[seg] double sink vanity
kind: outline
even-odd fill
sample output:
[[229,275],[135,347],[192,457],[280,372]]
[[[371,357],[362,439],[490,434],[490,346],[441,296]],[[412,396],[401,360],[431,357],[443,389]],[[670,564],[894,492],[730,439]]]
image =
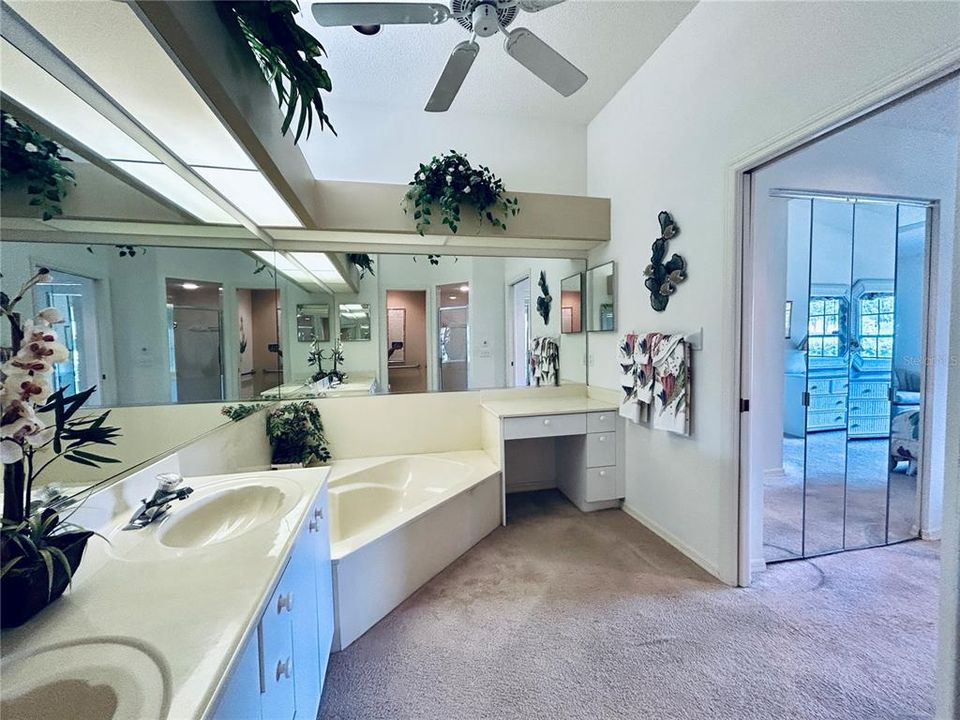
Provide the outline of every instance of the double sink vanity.
[[[98,528],[106,540],[92,539],[71,591],[22,627],[3,633],[3,718],[71,717],[76,718],[272,718],[316,717],[334,630],[326,481],[329,468],[312,469],[190,478],[193,493],[183,503],[175,503],[163,519],[129,531],[129,513],[118,512]],[[129,497],[150,495],[147,477],[122,491]]]

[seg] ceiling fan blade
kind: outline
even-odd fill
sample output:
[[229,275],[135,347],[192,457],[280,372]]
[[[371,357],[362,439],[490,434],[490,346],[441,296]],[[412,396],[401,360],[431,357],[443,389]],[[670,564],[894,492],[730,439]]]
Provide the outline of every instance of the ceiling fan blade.
[[450,56],[429,100],[424,108],[426,112],[444,112],[448,110],[461,87],[479,51],[479,45],[472,41],[463,41],[456,46]]
[[542,80],[562,95],[568,97],[581,88],[588,78],[585,74],[528,29],[518,28],[506,34],[505,43],[506,52]]
[[519,0],[518,5],[521,10],[527,13],[535,13],[561,3],[565,0]]
[[348,26],[358,25],[362,26],[396,24],[438,24],[447,20],[450,16],[449,8],[445,4],[412,2],[408,3],[396,2],[315,2],[312,6],[313,16],[319,25],[325,27]]

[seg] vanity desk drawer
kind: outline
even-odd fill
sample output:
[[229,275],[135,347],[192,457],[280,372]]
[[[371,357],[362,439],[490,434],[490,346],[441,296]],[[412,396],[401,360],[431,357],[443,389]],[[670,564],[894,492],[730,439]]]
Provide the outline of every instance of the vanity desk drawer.
[[617,467],[605,467],[588,468],[586,472],[584,498],[588,502],[600,502],[618,498],[617,487]]
[[586,436],[586,464],[587,468],[593,468],[607,466],[613,466],[617,464],[616,447],[616,435],[613,431],[606,433],[591,433]]
[[576,414],[563,414],[543,416],[513,417],[503,419],[503,440],[571,435],[581,435],[586,433],[586,416],[582,413]]
[[615,423],[617,414],[612,411],[606,411],[602,412],[593,412],[587,414],[587,433],[607,432],[611,433],[615,432],[616,427]]

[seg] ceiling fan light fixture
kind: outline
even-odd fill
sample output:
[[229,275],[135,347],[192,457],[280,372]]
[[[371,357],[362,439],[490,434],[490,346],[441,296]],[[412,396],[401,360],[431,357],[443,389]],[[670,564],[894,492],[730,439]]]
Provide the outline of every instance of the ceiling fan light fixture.
[[371,24],[367,25],[352,25],[353,29],[359,33],[366,36],[373,36],[378,34],[381,30],[382,26],[378,24]]

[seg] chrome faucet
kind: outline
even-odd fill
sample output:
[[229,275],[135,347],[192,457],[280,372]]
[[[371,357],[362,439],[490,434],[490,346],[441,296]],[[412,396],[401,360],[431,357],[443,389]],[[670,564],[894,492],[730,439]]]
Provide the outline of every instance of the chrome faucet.
[[194,490],[189,487],[177,488],[184,481],[181,475],[174,473],[162,473],[157,476],[158,486],[151,499],[143,499],[142,503],[123,530],[134,530],[143,528],[164,515],[174,500],[182,500],[188,497]]

